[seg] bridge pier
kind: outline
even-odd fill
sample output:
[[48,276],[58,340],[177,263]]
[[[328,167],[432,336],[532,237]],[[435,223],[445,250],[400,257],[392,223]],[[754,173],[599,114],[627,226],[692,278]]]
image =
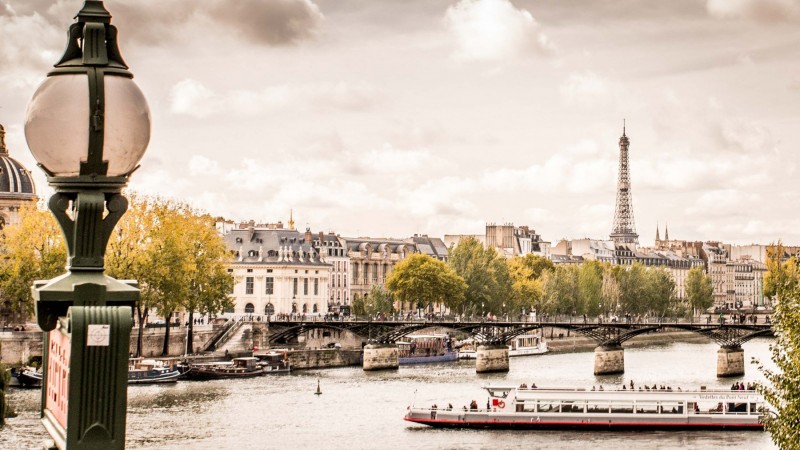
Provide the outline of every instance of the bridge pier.
[[477,347],[476,354],[476,373],[505,372],[509,372],[509,365],[508,346],[504,344],[482,344]]
[[717,377],[731,377],[744,375],[745,371],[744,366],[744,352],[740,345],[736,345],[734,346],[723,346],[718,350],[717,367]]
[[385,343],[369,343],[363,349],[363,363],[362,367],[364,371],[395,369],[399,369],[399,350],[397,344]]
[[603,345],[596,347],[595,354],[594,375],[603,375],[624,373],[624,350],[620,344],[612,344],[610,345]]

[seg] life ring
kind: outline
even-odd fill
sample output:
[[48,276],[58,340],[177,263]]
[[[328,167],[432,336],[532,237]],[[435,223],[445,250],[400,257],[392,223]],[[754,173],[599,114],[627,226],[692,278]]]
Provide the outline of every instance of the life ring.
[[503,400],[499,400],[501,401],[498,401],[497,406],[502,409],[505,407],[505,402]]

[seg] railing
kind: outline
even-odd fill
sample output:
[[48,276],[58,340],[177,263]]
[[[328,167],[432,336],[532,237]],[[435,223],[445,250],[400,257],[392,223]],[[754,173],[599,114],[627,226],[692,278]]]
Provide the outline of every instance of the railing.
[[205,351],[212,351],[216,350],[219,346],[223,345],[229,339],[233,333],[239,329],[243,323],[243,317],[239,317],[226,323],[225,327],[223,329],[220,334],[213,339],[211,341],[206,347]]

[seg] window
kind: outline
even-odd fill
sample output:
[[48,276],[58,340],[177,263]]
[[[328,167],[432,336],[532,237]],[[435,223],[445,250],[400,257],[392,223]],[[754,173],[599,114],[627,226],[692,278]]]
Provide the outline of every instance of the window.
[[274,313],[274,306],[272,303],[268,303],[265,308],[265,314],[268,315],[273,315]]
[[253,294],[254,284],[254,278],[252,277],[246,277],[246,283],[245,290],[247,295],[251,295]]
[[304,278],[303,285],[303,295],[308,295],[308,279],[306,278]]
[[302,311],[304,314],[308,312],[308,304],[304,303],[302,307]]
[[274,294],[274,278],[272,277],[266,277],[265,280],[265,294],[271,295]]
[[245,305],[245,309],[244,312],[250,314],[252,314],[254,311],[254,306],[252,303],[248,303]]
[[295,278],[293,280],[293,295],[295,295],[296,296],[298,292],[298,280],[299,279]]
[[315,295],[319,295],[319,279],[315,278],[314,281],[314,285],[313,294]]
[[248,273],[252,273],[253,271],[253,269],[246,269],[247,274]]
[[292,308],[291,312],[294,314],[298,313],[297,312],[297,305],[296,303],[292,303]]
[[354,264],[353,267],[353,277],[354,283],[357,283],[358,277],[358,265]]
[[319,312],[318,311],[318,306],[315,302],[315,304],[313,304],[312,311],[315,313]]

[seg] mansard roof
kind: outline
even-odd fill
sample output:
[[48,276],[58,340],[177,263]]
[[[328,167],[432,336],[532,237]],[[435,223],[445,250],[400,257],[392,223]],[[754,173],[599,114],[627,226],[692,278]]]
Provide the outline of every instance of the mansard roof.
[[304,235],[295,230],[283,229],[266,229],[248,228],[246,229],[236,229],[223,236],[226,245],[231,253],[234,260],[240,263],[294,265],[327,266],[315,248],[304,240]]

